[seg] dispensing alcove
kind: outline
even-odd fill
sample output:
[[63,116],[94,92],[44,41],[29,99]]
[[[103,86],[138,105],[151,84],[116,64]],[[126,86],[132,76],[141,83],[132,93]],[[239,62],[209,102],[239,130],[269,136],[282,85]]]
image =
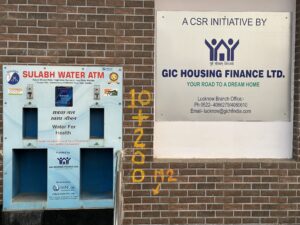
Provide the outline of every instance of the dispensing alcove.
[[81,155],[80,166],[81,164],[80,170],[80,174],[81,180],[80,184],[81,186],[81,199],[113,199],[113,164],[114,166],[113,159],[113,149],[109,148],[82,148],[80,151]]
[[13,201],[46,201],[47,197],[47,149],[13,149]]

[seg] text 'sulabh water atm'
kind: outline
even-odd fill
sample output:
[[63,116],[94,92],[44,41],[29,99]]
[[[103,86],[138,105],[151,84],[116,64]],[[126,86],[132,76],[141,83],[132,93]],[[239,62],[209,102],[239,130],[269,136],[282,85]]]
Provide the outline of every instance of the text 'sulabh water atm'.
[[3,65],[3,86],[4,160],[4,196],[3,209],[7,211],[14,210],[55,209],[97,208],[114,208],[114,193],[116,154],[122,147],[122,68],[112,67],[83,67],[57,66]]

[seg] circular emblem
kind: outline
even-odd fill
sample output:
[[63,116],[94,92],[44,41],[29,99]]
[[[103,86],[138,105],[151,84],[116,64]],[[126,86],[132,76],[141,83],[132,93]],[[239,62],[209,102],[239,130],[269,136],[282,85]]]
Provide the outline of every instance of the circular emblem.
[[119,75],[117,73],[113,72],[109,75],[109,80],[110,78],[111,82],[117,82],[117,81],[119,77]]
[[9,71],[8,70],[7,75],[6,79],[7,77],[7,82],[12,85],[14,85],[18,83],[20,79],[20,78],[19,74],[15,71]]
[[53,184],[53,191],[59,191],[59,186],[55,184],[54,186]]

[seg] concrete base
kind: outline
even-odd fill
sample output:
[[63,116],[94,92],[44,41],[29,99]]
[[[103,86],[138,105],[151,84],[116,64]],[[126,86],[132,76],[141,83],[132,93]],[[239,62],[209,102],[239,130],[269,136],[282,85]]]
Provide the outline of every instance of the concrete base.
[[29,211],[7,212],[2,212],[2,224],[5,225],[113,225],[113,213],[114,215],[113,209],[92,209],[88,210],[56,210],[34,211]]

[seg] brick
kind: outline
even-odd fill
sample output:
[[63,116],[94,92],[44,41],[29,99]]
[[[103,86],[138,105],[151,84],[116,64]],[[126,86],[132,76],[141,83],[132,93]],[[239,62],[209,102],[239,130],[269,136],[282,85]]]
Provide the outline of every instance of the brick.
[[28,4],[45,4],[46,2],[46,0],[28,0]]
[[96,24],[95,22],[79,21],[81,22],[77,22],[77,27],[80,28],[95,28]]
[[[113,43],[115,42],[115,38],[110,36],[99,36],[101,37],[97,37],[97,42],[102,43]],[[121,56],[124,57],[132,57],[132,52],[126,52],[130,54],[129,56],[125,55]],[[120,52],[116,52],[116,54],[118,53]],[[116,56],[118,57],[117,54]]]
[[37,63],[46,63],[44,64],[51,63],[57,63],[58,59],[59,58],[55,57],[49,56],[50,57],[46,56],[48,57],[38,57],[37,59]]
[[25,19],[27,18],[27,14],[22,12],[10,12],[6,13],[0,13],[0,18],[5,19],[9,18],[9,19],[13,20],[11,19]]
[[134,9],[126,8],[115,8],[114,11],[115,14],[129,15],[134,14]]
[[244,218],[243,217],[242,222],[247,224],[250,223],[257,223],[258,224],[260,220],[259,218]]
[[76,26],[76,22],[74,21],[57,21],[57,26],[60,27],[75,27]]
[[48,12],[46,13],[52,12],[56,12],[57,8],[56,6],[42,5],[41,4],[38,8],[38,11],[41,12]]
[[144,1],[144,8],[154,8],[154,1],[153,0],[151,1]]
[[103,15],[98,15],[94,14],[96,15],[87,15],[87,20],[90,21],[105,21],[105,16]]
[[125,21],[125,17],[122,15],[107,15],[106,17],[108,21],[113,21],[120,22]]
[[197,213],[196,211],[181,211],[180,213],[179,211],[179,216],[182,217],[196,217]]
[[203,218],[188,218],[188,223],[191,224],[204,224],[205,223],[205,219]]
[[179,198],[179,203],[196,203],[196,201],[197,199],[193,197],[187,197],[189,198],[185,197],[183,198]]
[[124,215],[126,217],[141,217],[141,212],[125,212]]
[[85,14],[68,14],[68,18],[66,19],[71,20],[76,20],[74,21],[79,20],[80,21],[81,20],[85,20],[86,16]]
[[265,169],[261,169],[259,170],[252,170],[252,175],[261,175],[259,176],[264,175],[269,175],[269,171]]
[[297,196],[296,191],[292,190],[283,190],[285,191],[281,190],[279,192],[279,196],[296,196],[296,194]]
[[237,217],[250,217],[251,215],[251,211],[234,211],[234,216]]
[[96,37],[94,36],[78,36],[78,42],[96,42]]
[[[78,13],[82,14],[84,15],[79,15],[80,17],[84,17],[85,20],[85,14],[95,14],[97,11],[96,7],[79,7],[78,9]],[[74,14],[74,16],[79,16],[75,14]],[[70,20],[72,17],[70,14],[71,17],[69,17]]]
[[242,220],[240,219],[242,218],[224,218],[224,223],[227,224],[240,224]]
[[207,210],[223,210],[224,209],[224,205],[222,204],[207,204]]
[[47,28],[41,27],[28,27],[28,33],[31,35],[36,35],[34,34],[39,35],[46,34],[47,32]]
[[197,185],[192,183],[193,184],[189,184],[185,183],[186,184],[180,184],[180,189],[187,190],[192,190],[197,188]]
[[153,15],[154,13],[154,9],[140,8],[136,8],[135,11],[136,15]]
[[135,0],[136,1],[126,0],[125,2],[125,6],[128,7],[135,7],[133,8],[138,7],[143,7],[143,1],[139,1]]
[[36,57],[26,56],[18,56],[17,58],[17,62],[20,63],[29,63],[31,64],[36,63],[37,60]]
[[75,58],[67,57],[59,57],[58,62],[62,64],[74,64],[75,62]]
[[67,6],[59,6],[61,7],[57,7],[57,13],[76,13],[77,11],[77,7]]
[[125,21],[130,22],[143,22],[143,16],[126,16]]
[[37,42],[28,42],[28,48],[44,49],[48,48],[47,47],[47,43]]
[[141,30],[125,30],[125,36],[143,36],[144,32]]
[[261,184],[256,183],[252,184],[252,189],[269,189],[269,184]]
[[194,169],[188,169],[184,170],[180,170],[179,174],[182,175],[186,176],[187,175],[196,175],[196,172],[198,172]]
[[22,12],[22,11],[27,12],[37,12],[38,7],[34,5],[19,5],[19,11]]
[[52,21],[50,20],[38,20],[38,26],[43,27],[56,27],[56,24],[57,22],[53,20]]
[[170,218],[170,223],[168,224],[186,224],[187,222],[187,218]]
[[263,211],[252,211],[252,216],[255,217],[268,217],[269,215],[269,211],[265,211],[261,210]]
[[0,36],[0,40],[10,41],[11,40],[17,40],[17,35],[13,34],[1,34]]
[[278,163],[268,162],[262,162],[261,164],[261,168],[264,169],[274,169],[278,168],[279,164],[278,166]]
[[1,20],[1,25],[4,26],[16,26],[17,24],[16,20],[8,19],[5,19]]
[[82,6],[86,5],[86,0],[67,0],[67,5]]
[[0,56],[0,62],[5,63],[3,62],[12,63],[16,62],[16,57],[14,56]]
[[261,222],[264,223],[277,223],[277,218],[261,218]]
[[66,51],[62,50],[48,50],[47,52],[47,56],[66,56]]
[[279,218],[278,221],[279,224],[286,223],[290,223],[288,224],[292,223],[295,223],[295,218],[294,217],[290,217],[288,218]]
[[204,204],[189,204],[188,209],[191,210],[205,210],[206,209],[206,205]]
[[36,26],[37,25],[37,21],[35,20],[18,20],[18,26]]
[[197,217],[215,217],[215,213],[216,215],[215,211],[197,211]]
[[33,49],[29,49],[28,51],[28,55],[39,56],[45,56],[46,54],[46,50],[41,50]]
[[67,35],[86,35],[86,29],[81,28],[83,29],[73,28],[68,28],[67,31]]
[[68,0],[47,0],[47,4],[50,5],[66,5],[66,1]]
[[56,36],[44,35],[40,35],[38,38],[39,41],[42,42],[55,42],[56,40]]
[[9,42],[8,45],[9,48],[27,48],[27,43],[25,42]]
[[87,35],[100,35],[98,36],[103,35],[105,34],[105,30],[103,29],[87,29]]
[[168,221],[168,219],[164,219],[160,218],[161,219],[155,218],[153,219],[151,219],[151,224],[169,224]]
[[87,0],[87,6],[104,6],[105,4],[105,0]]
[[8,49],[7,51],[7,55],[27,55],[27,50],[25,49]]
[[5,27],[0,27],[0,33],[7,33],[7,28]]
[[142,212],[142,217],[160,217],[160,212],[158,211],[144,211],[146,212]]
[[26,4],[27,2],[27,0],[8,0],[8,4]]
[[114,14],[115,12],[115,8],[97,8],[97,14]]
[[48,43],[48,48],[51,49],[67,49],[67,44],[65,43]]
[[106,2],[106,6],[119,7],[123,7],[125,4],[125,0],[110,0]]
[[45,13],[28,13],[28,19],[32,19],[36,20],[41,19],[47,19],[47,14]]

